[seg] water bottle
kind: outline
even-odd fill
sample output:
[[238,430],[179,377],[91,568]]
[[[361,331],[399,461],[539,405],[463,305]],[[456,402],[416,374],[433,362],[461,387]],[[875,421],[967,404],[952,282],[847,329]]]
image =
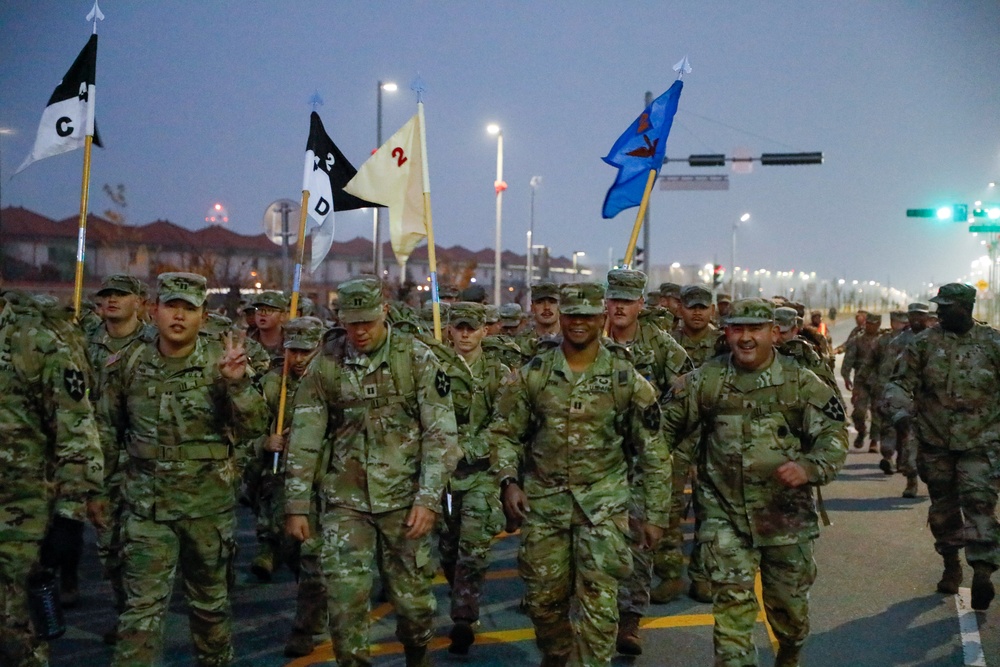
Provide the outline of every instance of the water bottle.
[[63,635],[67,631],[62,608],[60,603],[58,583],[54,571],[46,569],[41,569],[30,575],[28,579],[28,597],[29,611],[36,638],[43,640],[55,639]]

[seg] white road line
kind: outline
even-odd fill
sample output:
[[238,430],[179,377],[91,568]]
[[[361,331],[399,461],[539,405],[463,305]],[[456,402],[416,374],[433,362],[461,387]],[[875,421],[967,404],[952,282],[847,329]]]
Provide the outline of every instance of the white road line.
[[968,667],[988,667],[982,645],[976,613],[971,607],[971,594],[969,588],[960,588],[955,596],[955,600],[964,657],[964,665]]

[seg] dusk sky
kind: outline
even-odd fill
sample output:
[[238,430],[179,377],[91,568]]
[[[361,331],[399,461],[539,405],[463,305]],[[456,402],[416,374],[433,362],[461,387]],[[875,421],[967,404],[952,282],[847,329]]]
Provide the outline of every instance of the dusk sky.
[[[258,234],[267,204],[279,198],[299,199],[312,93],[326,101],[318,110],[330,136],[357,167],[376,146],[376,81],[397,81],[400,90],[384,94],[383,137],[387,138],[417,111],[411,80],[423,79],[435,238],[441,246],[492,247],[494,238],[496,141],[484,128],[498,122],[504,132],[504,247],[524,253],[533,175],[543,178],[535,198],[535,240],[562,256],[585,250],[587,264],[604,269],[610,248],[616,258],[624,253],[636,208],[602,221],[601,204],[616,171],[600,160],[642,109],[645,90],[659,96],[677,78],[671,66],[687,54],[694,71],[687,76],[667,148],[669,158],[705,153],[824,152],[823,166],[754,166],[751,174],[667,164],[661,174],[730,174],[729,191],[686,192],[654,190],[651,201],[653,265],[729,263],[732,225],[746,211],[752,218],[738,230],[737,264],[754,269],[814,271],[823,279],[874,280],[915,291],[924,283],[969,278],[971,263],[986,251],[964,225],[904,217],[906,208],[1000,200],[987,183],[1000,180],[1000,2],[912,1],[617,2],[327,1],[102,0],[97,69],[97,123],[106,147],[93,154],[90,211],[101,215],[110,205],[101,185],[125,184],[130,225],[164,219],[196,229],[214,202],[227,206],[233,231]],[[83,152],[76,151],[41,161],[10,178],[31,148],[47,98],[89,37],[89,0],[0,0],[0,127],[12,130],[2,140],[2,204],[22,206],[58,220],[77,215]],[[338,213],[336,240],[371,235],[371,214]]]

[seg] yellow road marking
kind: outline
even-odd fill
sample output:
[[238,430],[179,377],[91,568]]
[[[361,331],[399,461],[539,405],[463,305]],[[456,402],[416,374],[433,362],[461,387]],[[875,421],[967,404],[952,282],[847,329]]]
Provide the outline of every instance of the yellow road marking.
[[759,606],[760,612],[758,616],[758,620],[763,620],[765,626],[773,649],[776,653],[778,649],[778,641],[769,623],[766,618],[762,593],[762,583],[759,569],[755,578],[755,591]]

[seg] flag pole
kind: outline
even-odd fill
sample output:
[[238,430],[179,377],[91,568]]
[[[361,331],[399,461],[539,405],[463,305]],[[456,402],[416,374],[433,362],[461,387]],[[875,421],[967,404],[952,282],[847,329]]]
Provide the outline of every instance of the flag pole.
[[433,232],[432,217],[430,199],[430,190],[427,154],[424,110],[423,103],[418,100],[418,119],[420,136],[423,186],[423,199],[424,221],[428,244],[428,255],[432,289],[432,304],[434,336],[438,341],[442,341],[440,306],[437,278],[435,246]]
[[636,219],[627,248],[624,260],[625,267],[631,267],[633,256],[637,243],[640,230],[642,226],[649,199],[653,185],[656,179],[657,173],[657,169],[650,169],[647,181]]
[[[302,196],[297,241],[296,266],[295,266],[291,300],[289,311],[289,319],[293,319],[297,316],[302,268],[304,261],[304,253],[306,222],[308,215],[309,190],[302,190]],[[280,435],[284,429],[284,418],[287,401],[289,362],[289,355],[285,352],[284,357],[275,432]],[[277,475],[280,458],[280,452],[274,452],[272,466],[272,472]]]
[[92,135],[88,134],[85,138],[83,172],[80,205],[80,212],[78,230],[78,238],[73,302],[74,316],[78,320],[80,316],[82,298],[87,218],[89,198],[89,188],[91,159]]

